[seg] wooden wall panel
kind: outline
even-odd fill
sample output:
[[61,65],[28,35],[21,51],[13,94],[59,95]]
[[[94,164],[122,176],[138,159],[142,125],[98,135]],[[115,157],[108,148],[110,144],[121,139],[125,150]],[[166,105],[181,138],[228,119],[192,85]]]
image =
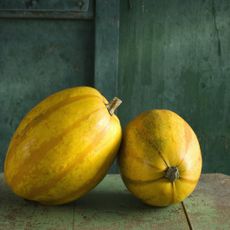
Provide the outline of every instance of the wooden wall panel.
[[121,1],[120,57],[119,62],[119,80],[118,85],[119,95],[124,101],[119,111],[124,127],[130,119],[145,110],[159,108],[170,109],[176,112],[189,122],[198,135],[203,153],[203,172],[221,172],[230,174],[230,115],[230,27],[230,2],[226,0],[199,0],[195,1],[189,0],[182,1],[178,0],[172,1],[164,0],[160,1],[154,0],[131,0],[131,9],[127,1]]

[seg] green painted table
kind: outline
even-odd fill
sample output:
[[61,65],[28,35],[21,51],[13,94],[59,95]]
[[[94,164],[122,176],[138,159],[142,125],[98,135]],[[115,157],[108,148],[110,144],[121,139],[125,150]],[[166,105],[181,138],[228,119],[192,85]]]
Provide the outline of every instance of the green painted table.
[[47,229],[51,230],[78,229],[86,230],[97,229],[113,230],[122,229],[178,229],[176,230],[185,229],[219,229],[230,229],[230,177],[222,174],[207,174],[202,176],[198,186],[194,193],[187,199],[183,203],[165,208],[155,208],[144,205],[127,191],[122,182],[119,175],[109,175],[90,193],[76,202],[66,205],[53,207],[49,206],[43,206],[36,203],[26,201],[17,197],[11,193],[4,183],[3,176],[4,175],[0,174],[0,230],[28,229]]

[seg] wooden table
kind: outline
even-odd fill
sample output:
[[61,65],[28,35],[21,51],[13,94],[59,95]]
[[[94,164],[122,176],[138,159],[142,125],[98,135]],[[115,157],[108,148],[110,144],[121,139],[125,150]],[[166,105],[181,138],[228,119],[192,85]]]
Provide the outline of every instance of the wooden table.
[[119,175],[109,175],[92,191],[87,195],[76,202],[67,205],[59,206],[43,206],[36,203],[26,201],[17,197],[11,193],[4,183],[2,174],[0,174],[0,230],[29,229],[50,229],[57,230],[72,229],[89,230],[102,229],[106,230],[131,229],[159,229],[182,230],[191,229],[206,230],[216,229],[221,230],[223,229],[230,230],[230,177],[222,174],[210,174],[202,175],[198,186],[194,193],[182,203],[165,208],[154,208],[145,205],[135,198],[128,192],[123,184]]

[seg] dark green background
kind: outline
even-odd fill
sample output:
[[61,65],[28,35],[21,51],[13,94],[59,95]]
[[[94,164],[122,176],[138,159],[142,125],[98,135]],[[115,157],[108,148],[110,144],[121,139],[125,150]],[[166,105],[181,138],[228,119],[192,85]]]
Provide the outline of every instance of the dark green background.
[[189,122],[197,134],[200,141],[203,153],[203,172],[222,172],[230,174],[230,57],[230,1],[226,0],[188,0],[133,1],[132,9],[128,10],[128,6],[123,1],[121,8],[120,53],[119,78],[119,91],[121,97],[125,102],[118,112],[124,124],[141,111],[153,108],[167,108],[176,112]]
[[[123,126],[131,119],[144,110],[156,108],[165,108],[175,111],[189,122],[197,134],[200,141],[203,153],[203,172],[221,172],[230,174],[230,44],[230,0],[131,0],[131,9],[127,0],[120,1],[120,29],[119,62],[118,77],[115,82],[118,96],[122,98],[123,103],[118,112]],[[34,20],[0,19],[0,157],[1,167],[3,162],[9,141],[20,120],[29,109],[46,96],[58,90],[75,85],[98,85],[94,77],[95,48],[100,55],[100,49],[95,46],[95,25],[93,20],[86,21],[76,20]],[[111,90],[106,85],[106,81],[110,82],[110,73],[107,73],[108,77],[104,81],[102,90],[105,95],[111,95]],[[113,40],[114,34],[107,33],[106,41]],[[98,61],[97,66],[103,71],[103,63]],[[109,27],[100,27],[106,32]]]

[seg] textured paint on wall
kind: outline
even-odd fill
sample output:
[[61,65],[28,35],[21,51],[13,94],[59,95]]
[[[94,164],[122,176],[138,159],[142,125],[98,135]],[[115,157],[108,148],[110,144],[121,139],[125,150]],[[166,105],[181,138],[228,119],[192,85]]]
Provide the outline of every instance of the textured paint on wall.
[[144,110],[159,108],[171,109],[188,121],[198,135],[203,153],[203,172],[221,172],[230,174],[230,99],[230,2],[226,0],[203,0],[193,1],[189,0],[179,1],[157,1],[131,0],[133,8],[129,9],[127,1],[121,1],[121,19],[119,73],[119,96],[123,99],[124,105],[120,107],[119,114],[124,125],[136,115]]
[[[120,24],[119,77],[118,82],[119,96],[124,101],[118,112],[124,126],[136,115],[144,110],[156,108],[167,108],[175,111],[189,122],[198,135],[203,152],[204,172],[222,172],[230,174],[229,164],[230,160],[230,76],[230,1],[226,0],[177,0],[173,1],[163,0],[131,0],[132,9],[128,8],[128,1],[121,1]],[[2,165],[8,143],[19,121],[29,109],[46,96],[53,92],[70,86],[83,84],[92,85],[94,68],[94,27],[92,22],[76,21],[10,20],[0,20],[0,144],[0,165]]]
[[3,162],[9,141],[19,122],[26,113],[41,100],[53,93],[64,88],[80,85],[93,85],[94,59],[94,30],[93,23],[88,21],[63,21],[57,20],[53,21],[39,20],[27,20],[0,20],[0,107],[0,171],[2,171]]

